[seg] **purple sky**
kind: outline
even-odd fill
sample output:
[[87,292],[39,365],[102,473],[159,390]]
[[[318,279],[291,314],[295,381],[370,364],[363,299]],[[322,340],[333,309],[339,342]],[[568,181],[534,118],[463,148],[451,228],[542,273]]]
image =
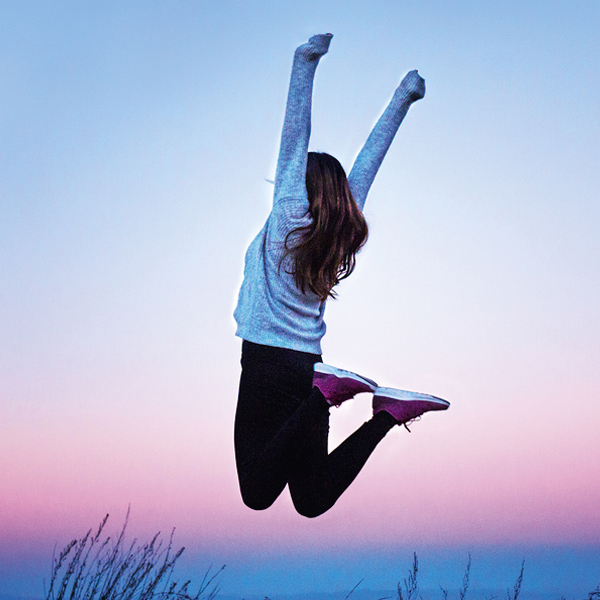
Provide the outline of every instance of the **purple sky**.
[[[228,562],[224,591],[273,594],[306,589],[348,589],[370,572],[369,588],[394,587],[419,550],[432,582],[460,580],[468,551],[480,556],[480,586],[512,586],[522,558],[531,557],[530,585],[546,589],[600,583],[600,437],[600,260],[598,177],[600,10],[596,2],[369,2],[189,2],[15,3],[0,6],[0,495],[0,593],[40,594],[53,548],[95,526],[108,511],[115,530],[132,504],[131,533],[143,537],[175,527],[192,565]],[[231,439],[241,349],[232,318],[246,247],[268,214],[279,135],[293,49],[314,33],[327,31],[336,36],[316,75],[312,148],[335,153],[347,169],[404,72],[416,67],[427,80],[427,97],[411,110],[377,178],[365,210],[372,234],[354,273],[327,307],[324,361],[363,373],[381,384],[433,393],[452,401],[448,413],[429,415],[409,433],[399,429],[386,438],[358,479],[330,512],[312,522],[296,515],[286,494],[264,514],[243,507],[237,488]],[[369,398],[361,397],[332,414],[332,447],[370,415]]]

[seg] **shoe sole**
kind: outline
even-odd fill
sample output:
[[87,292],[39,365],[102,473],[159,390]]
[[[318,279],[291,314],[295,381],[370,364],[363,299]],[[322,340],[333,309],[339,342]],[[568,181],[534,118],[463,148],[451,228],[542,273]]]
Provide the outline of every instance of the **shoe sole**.
[[[314,376],[318,378],[319,374],[326,375],[334,375],[341,379],[350,379],[362,383],[370,389],[368,390],[364,390],[374,392],[378,387],[376,382],[368,378],[358,374],[327,365],[323,363],[315,363],[314,368]],[[378,389],[384,389],[383,387]]]
[[378,398],[405,401],[414,401],[434,405],[428,410],[446,410],[450,405],[450,403],[444,399],[427,394],[392,388],[388,388],[378,387],[374,393],[374,398]]

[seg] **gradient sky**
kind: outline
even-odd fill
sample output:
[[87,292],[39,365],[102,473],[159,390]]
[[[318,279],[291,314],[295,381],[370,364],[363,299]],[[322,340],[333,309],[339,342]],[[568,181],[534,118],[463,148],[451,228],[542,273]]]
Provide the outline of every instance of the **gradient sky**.
[[[531,562],[525,585],[569,594],[576,584],[588,592],[600,582],[600,234],[600,143],[600,5],[595,1],[559,1],[219,0],[68,2],[0,1],[0,592],[39,595],[53,549],[97,524],[108,511],[115,531],[132,504],[131,532],[141,537],[174,528],[195,569],[227,561],[224,593],[275,595],[293,591],[350,589],[363,576],[367,587],[393,587],[409,567],[414,549],[429,566],[424,582],[458,586],[468,551],[473,552],[473,576],[482,587],[512,586],[523,557]],[[293,49],[313,34],[331,31],[335,38],[315,77],[312,148],[335,154],[348,169],[404,72],[416,67],[427,81],[427,97],[411,109],[374,184],[365,211],[372,235],[353,275],[327,309],[324,361],[371,376],[381,384],[433,393],[451,400],[449,412],[426,416],[409,434],[399,428],[388,435],[353,485],[330,512],[312,521],[296,515],[286,492],[269,511],[255,513],[242,505],[237,488],[231,436],[241,352],[232,317],[246,248],[268,215],[277,152]],[[332,447],[370,415],[369,398],[361,397],[332,414]]]

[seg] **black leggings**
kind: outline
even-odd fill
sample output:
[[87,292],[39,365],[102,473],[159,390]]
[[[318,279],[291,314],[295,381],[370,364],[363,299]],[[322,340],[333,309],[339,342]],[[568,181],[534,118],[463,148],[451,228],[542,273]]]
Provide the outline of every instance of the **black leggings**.
[[242,347],[242,369],[235,423],[235,449],[237,469],[242,497],[246,505],[257,510],[269,508],[288,484],[295,509],[306,517],[316,517],[331,508],[340,496],[353,481],[378,443],[396,423],[395,419],[383,411],[365,423],[329,455],[327,445],[329,426],[329,405],[319,390],[312,387],[314,363],[321,362],[321,356],[292,350],[255,344],[244,340]]

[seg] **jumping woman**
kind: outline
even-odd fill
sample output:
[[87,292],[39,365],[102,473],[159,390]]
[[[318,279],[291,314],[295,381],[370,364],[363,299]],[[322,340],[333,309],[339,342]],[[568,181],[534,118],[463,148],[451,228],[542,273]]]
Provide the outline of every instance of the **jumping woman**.
[[[288,484],[294,505],[299,514],[312,518],[326,512],[351,484],[379,442],[395,425],[407,423],[428,411],[448,409],[449,403],[434,396],[381,387],[369,379],[322,363],[320,342],[326,329],[323,317],[327,298],[335,296],[333,288],[354,270],[356,254],[366,241],[368,230],[362,211],[369,190],[382,161],[410,105],[425,96],[425,83],[415,70],[405,76],[359,154],[348,178],[339,162],[329,154],[308,152],[313,81],[319,59],[327,53],[332,34],[315,35],[295,51],[274,187],[273,208],[265,224],[246,252],[243,280],[236,309],[237,335],[242,338],[242,369],[235,421],[235,453],[242,499],[247,506],[257,510],[269,508]],[[362,392],[373,393],[373,417],[328,455],[329,410]]]

